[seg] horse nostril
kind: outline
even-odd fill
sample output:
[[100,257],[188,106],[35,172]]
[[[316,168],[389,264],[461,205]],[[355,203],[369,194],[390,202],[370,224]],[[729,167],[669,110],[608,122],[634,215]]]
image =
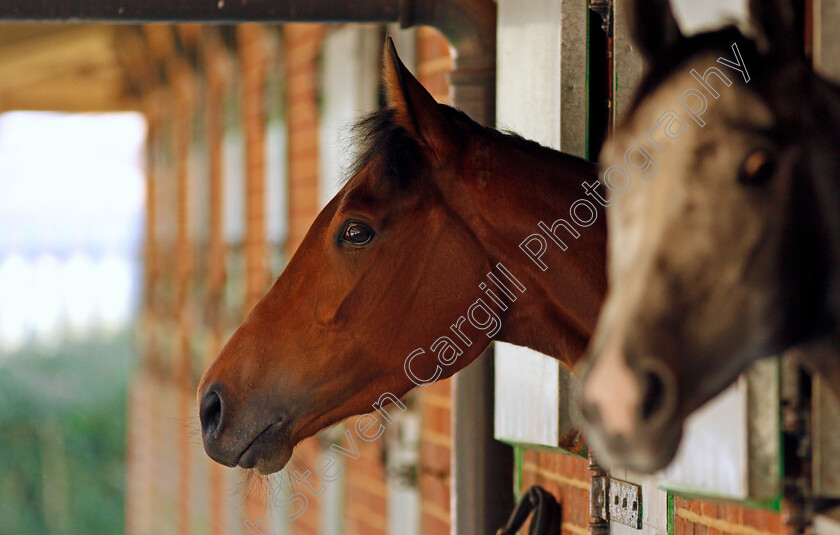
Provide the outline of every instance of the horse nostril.
[[663,375],[652,370],[647,370],[643,377],[645,392],[641,407],[641,414],[643,422],[648,422],[666,412],[670,404],[668,402],[670,394],[668,390],[670,384]]
[[210,390],[201,398],[199,415],[202,428],[205,439],[212,437],[220,425],[222,416],[222,401],[220,395],[214,390]]

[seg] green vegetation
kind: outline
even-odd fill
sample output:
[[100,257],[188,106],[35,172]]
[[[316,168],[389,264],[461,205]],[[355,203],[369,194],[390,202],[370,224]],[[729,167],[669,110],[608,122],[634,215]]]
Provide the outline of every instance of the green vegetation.
[[126,406],[126,388],[132,349],[130,332],[78,342],[65,343],[57,349],[36,348],[0,356],[0,535],[75,534],[118,534],[124,531]]

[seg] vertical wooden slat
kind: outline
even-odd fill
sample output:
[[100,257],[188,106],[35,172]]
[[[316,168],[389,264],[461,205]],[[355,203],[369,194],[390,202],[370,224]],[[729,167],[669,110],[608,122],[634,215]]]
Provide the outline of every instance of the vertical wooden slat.
[[141,355],[138,367],[131,381],[128,400],[129,406],[127,433],[126,518],[126,534],[131,535],[151,535],[153,531],[154,491],[154,478],[152,450],[154,435],[150,432],[153,426],[154,410],[151,388],[151,375],[156,351],[154,337],[155,322],[154,297],[158,274],[157,259],[157,219],[156,202],[157,190],[156,171],[159,164],[155,151],[158,141],[158,127],[160,119],[159,101],[156,93],[152,91],[144,97],[143,109],[147,122],[146,157],[146,205],[145,210],[144,275],[141,320]]
[[190,213],[189,154],[192,136],[193,82],[189,67],[179,59],[172,70],[176,101],[175,130],[174,140],[177,189],[177,234],[176,287],[177,339],[177,354],[173,364],[172,374],[178,417],[177,439],[178,443],[178,533],[187,534],[191,532],[192,512],[191,494],[192,488],[192,450],[187,422],[192,421],[194,410],[194,401],[192,393],[192,368],[191,347],[192,323],[190,301],[194,264],[193,260],[194,248],[190,234]]
[[265,39],[261,25],[247,24],[238,27],[238,33],[242,83],[241,105],[245,140],[245,150],[246,172],[245,176],[246,198],[245,245],[246,271],[246,314],[265,293],[269,273],[265,217],[265,145],[266,115],[265,90],[267,71],[267,55]]
[[[244,313],[249,312],[266,291],[269,275],[268,253],[265,216],[265,150],[266,114],[265,92],[268,59],[263,26],[255,24],[243,24],[236,29],[241,73],[241,109],[245,139],[245,187],[246,191],[245,234],[246,296]],[[253,488],[247,493],[245,507],[245,519],[251,522],[261,521],[264,526],[270,525],[266,497],[263,488]],[[248,533],[249,529],[243,525],[243,533]]]
[[[208,253],[209,258],[207,307],[210,338],[205,364],[209,366],[224,343],[225,327],[222,298],[226,281],[226,248],[224,234],[224,158],[225,96],[228,88],[226,63],[226,53],[214,30],[205,28],[205,58],[207,90],[205,116],[205,122],[208,160],[209,199],[209,218]],[[212,535],[224,535],[228,525],[228,496],[226,482],[226,468],[209,459],[209,487],[210,527]]]
[[318,213],[318,184],[319,168],[318,164],[319,118],[317,87],[317,57],[320,51],[324,33],[324,26],[316,24],[289,24],[284,27],[284,62],[286,86],[285,104],[288,130],[288,176],[289,230],[285,246],[286,257],[291,258]]

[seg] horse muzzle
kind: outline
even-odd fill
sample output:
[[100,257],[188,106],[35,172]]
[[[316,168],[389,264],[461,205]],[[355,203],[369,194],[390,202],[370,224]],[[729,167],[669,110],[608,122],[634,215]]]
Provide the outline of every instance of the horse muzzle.
[[653,472],[667,465],[675,455],[682,431],[682,420],[677,413],[677,382],[674,375],[657,360],[634,358],[628,361],[622,352],[605,352],[590,359],[579,370],[582,381],[582,401],[583,431],[599,462],[608,468],[625,468],[641,472]]
[[199,394],[199,414],[204,449],[210,458],[223,465],[230,467],[239,466],[246,469],[254,469],[263,475],[281,470],[289,460],[293,447],[290,440],[289,425],[291,419],[275,414],[269,417],[257,415],[258,411],[234,410],[233,405],[227,400],[222,387],[218,384],[211,384]]

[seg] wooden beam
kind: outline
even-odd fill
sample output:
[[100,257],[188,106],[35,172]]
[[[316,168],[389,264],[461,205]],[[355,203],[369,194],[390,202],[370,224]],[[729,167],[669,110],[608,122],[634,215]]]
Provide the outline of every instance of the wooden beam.
[[41,39],[25,41],[19,44],[10,43],[0,48],[0,88],[11,88],[32,85],[74,72],[94,71],[104,66],[117,66],[112,50],[113,44],[113,36],[110,30],[104,27],[100,28],[91,27],[79,28],[76,32],[50,35]]
[[401,2],[397,0],[367,0],[363,2],[351,2],[344,0],[187,0],[170,1],[150,0],[135,0],[128,2],[115,2],[111,0],[4,0],[0,5],[0,20],[12,21],[91,22],[215,22],[219,23],[258,22],[286,22],[290,21],[311,22],[393,22],[399,20]]
[[9,34],[4,33],[0,45],[0,110],[18,109],[66,111],[119,111],[137,109],[137,103],[125,94],[124,73],[115,53],[114,26],[66,26],[58,32],[42,26],[32,26],[29,32],[13,24],[14,31]]
[[83,77],[75,76],[56,77],[49,81],[27,85],[18,85],[13,88],[0,86],[0,110],[64,111],[69,112],[104,112],[137,110],[139,105],[137,100],[129,97],[122,92],[122,73],[114,69],[89,74]]
[[149,51],[146,40],[140,27],[134,27],[118,33],[115,40],[114,52],[123,74],[123,90],[135,98],[144,98],[149,93],[153,92],[159,81],[159,76],[154,62]]

